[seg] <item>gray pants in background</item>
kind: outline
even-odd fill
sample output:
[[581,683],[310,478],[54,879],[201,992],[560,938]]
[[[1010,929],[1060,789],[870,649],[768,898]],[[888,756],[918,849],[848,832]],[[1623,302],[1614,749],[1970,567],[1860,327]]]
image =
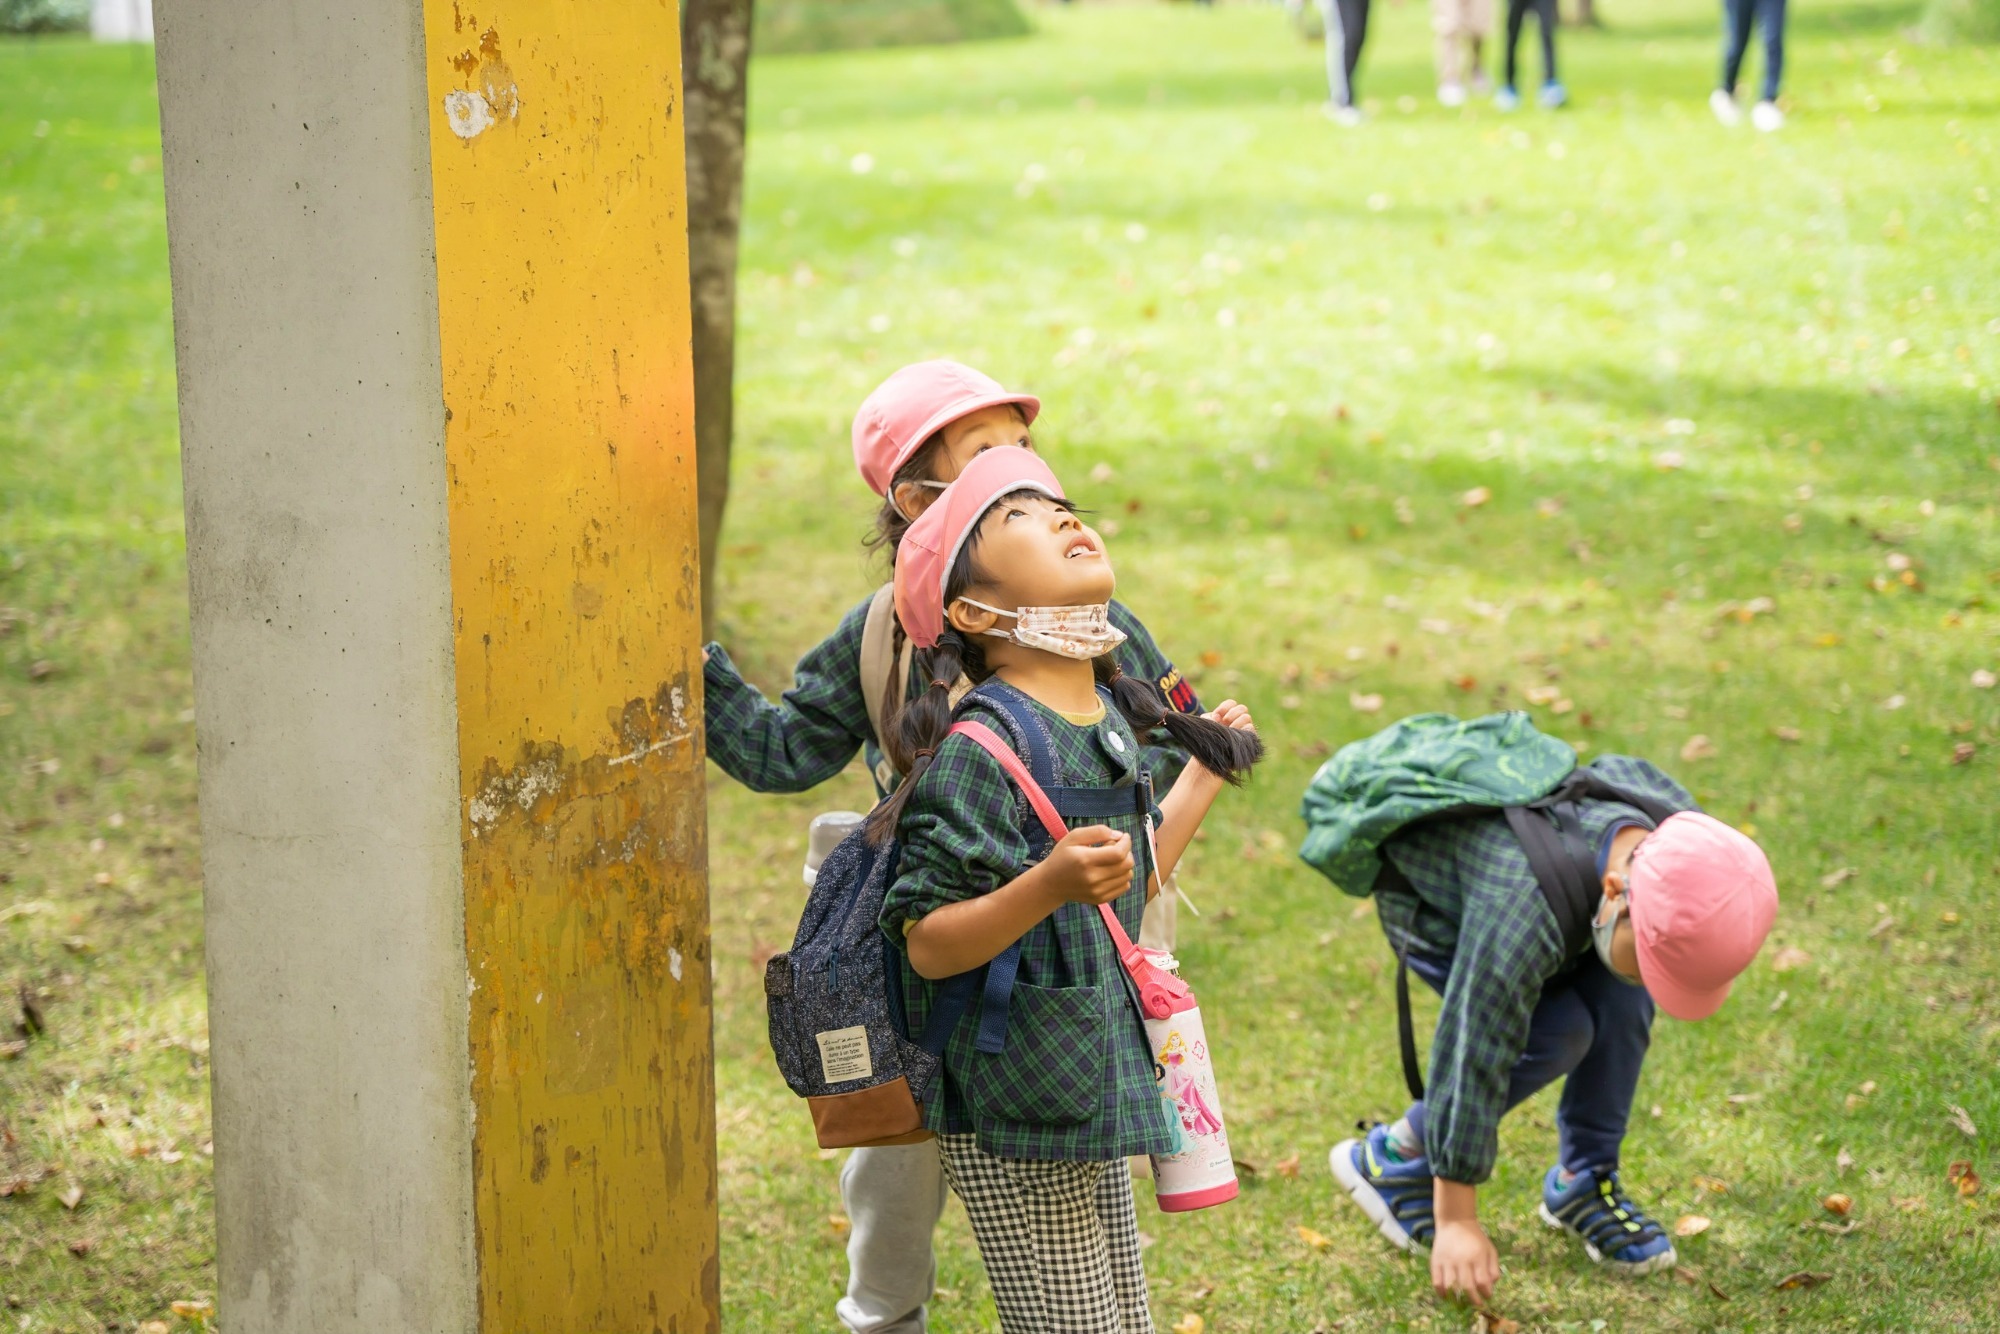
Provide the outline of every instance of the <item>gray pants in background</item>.
[[[947,1185],[937,1143],[928,1141],[918,1144],[854,1149],[843,1165],[839,1180],[843,1205],[851,1226],[847,1250],[850,1272],[846,1295],[836,1305],[836,1315],[842,1325],[856,1334],[925,1334],[927,1304],[935,1291],[936,1269],[932,1237],[945,1205]],[[1177,935],[1177,885],[1172,877],[1146,908],[1139,941],[1143,947],[1171,951]]]

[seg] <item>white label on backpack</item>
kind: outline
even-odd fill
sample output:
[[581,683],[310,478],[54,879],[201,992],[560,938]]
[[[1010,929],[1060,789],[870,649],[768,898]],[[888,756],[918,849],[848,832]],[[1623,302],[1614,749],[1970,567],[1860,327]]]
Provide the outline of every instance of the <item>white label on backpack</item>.
[[825,1083],[834,1084],[872,1077],[872,1062],[866,1026],[854,1026],[846,1028],[819,1032],[815,1035],[820,1051]]

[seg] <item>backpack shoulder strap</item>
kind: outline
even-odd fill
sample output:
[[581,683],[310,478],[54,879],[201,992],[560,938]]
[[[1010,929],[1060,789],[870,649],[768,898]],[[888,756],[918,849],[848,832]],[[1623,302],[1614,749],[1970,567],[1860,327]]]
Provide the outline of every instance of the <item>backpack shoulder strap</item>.
[[877,591],[870,603],[864,624],[859,653],[859,678],[870,725],[878,747],[885,751],[886,695],[893,689],[898,710],[907,684],[907,661],[900,676],[895,671],[898,664],[893,646],[896,622],[893,584],[886,584]]

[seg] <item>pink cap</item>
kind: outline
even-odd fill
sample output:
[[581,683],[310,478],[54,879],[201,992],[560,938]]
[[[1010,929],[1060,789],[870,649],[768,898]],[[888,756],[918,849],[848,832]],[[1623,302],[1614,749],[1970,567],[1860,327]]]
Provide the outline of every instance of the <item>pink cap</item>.
[[986,407],[1008,404],[1019,405],[1029,423],[1039,414],[1039,399],[1031,395],[1011,393],[985,374],[956,361],[937,359],[912,364],[895,371],[863,401],[855,416],[852,428],[853,453],[861,476],[877,495],[886,496],[895,474],[930,436],[949,424]]
[[1062,486],[1043,460],[1030,450],[1009,445],[980,452],[951,486],[907,529],[899,545],[894,579],[896,612],[906,634],[917,647],[934,647],[944,629],[945,587],[960,551],[990,508],[1002,497],[1024,489],[1039,491],[1053,498],[1063,499]]
[[1689,1021],[1707,1018],[1723,1004],[1732,982],[1755,958],[1774,923],[1778,902],[1773,872],[1763,850],[1745,834],[1701,812],[1682,812],[1667,819],[1634,850],[1630,872],[1630,906],[1641,976],[1649,993],[1670,1016]]

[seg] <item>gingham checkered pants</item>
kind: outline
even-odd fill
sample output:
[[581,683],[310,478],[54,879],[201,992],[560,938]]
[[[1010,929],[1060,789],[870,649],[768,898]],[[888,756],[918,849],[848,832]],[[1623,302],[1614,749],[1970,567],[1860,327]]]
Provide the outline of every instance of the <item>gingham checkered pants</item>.
[[982,1151],[971,1134],[948,1134],[937,1137],[948,1182],[965,1204],[991,1285],[1004,1334],[1149,1334],[1153,1332],[1129,1172],[1125,1161],[1089,1162],[1006,1159]]

